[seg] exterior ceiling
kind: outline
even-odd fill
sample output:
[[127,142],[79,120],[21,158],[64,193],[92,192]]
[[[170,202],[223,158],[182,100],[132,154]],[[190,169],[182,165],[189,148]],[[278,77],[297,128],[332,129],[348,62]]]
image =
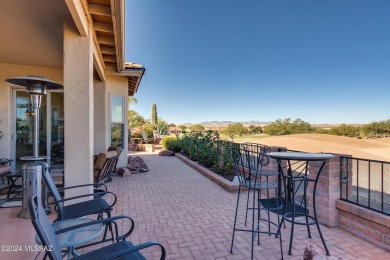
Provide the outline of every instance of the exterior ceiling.
[[[0,46],[0,63],[17,64],[31,66],[58,68],[63,68],[63,17],[73,17],[76,26],[81,24],[77,22],[82,18],[92,24],[95,47],[95,56],[94,64],[102,80],[104,81],[104,75],[109,71],[117,72],[119,76],[128,76],[129,95],[134,95],[138,87],[145,70],[141,65],[124,63],[124,0],[33,0],[27,1],[15,0],[13,1],[0,1],[0,33],[1,37]],[[85,35],[85,30],[83,33],[78,26],[80,35]],[[80,7],[75,13],[75,7]]]
[[68,9],[64,1],[42,0],[18,1],[0,1],[0,33],[1,37],[0,46],[0,62],[5,63],[58,68],[63,67],[63,17],[70,16]]
[[90,15],[91,22],[93,23],[93,28],[95,35],[104,63],[106,69],[115,70],[118,68],[117,51],[114,29],[113,15],[113,11],[111,8],[111,0],[88,0],[88,11]]

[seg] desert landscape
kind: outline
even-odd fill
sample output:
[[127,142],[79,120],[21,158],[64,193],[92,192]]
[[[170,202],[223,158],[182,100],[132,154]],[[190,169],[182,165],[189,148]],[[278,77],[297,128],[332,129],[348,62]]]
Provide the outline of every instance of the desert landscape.
[[293,150],[297,150],[311,152],[338,153],[341,154],[352,155],[353,157],[384,161],[390,161],[390,138],[366,139],[360,139],[348,137],[320,134],[294,134],[296,135],[276,136],[272,136],[259,139],[257,138],[251,139],[247,139],[237,142],[251,142],[264,144],[270,146],[281,146]]
[[[296,150],[310,152],[336,153],[350,155],[356,158],[360,158],[390,162],[390,138],[366,139],[361,139],[331,135],[317,134],[295,134],[297,135],[279,136],[275,136],[253,139],[245,139],[245,142],[251,142],[264,144],[270,146],[282,146],[292,150]],[[381,200],[380,193],[382,189],[381,172],[381,164],[375,163],[371,164],[371,178],[369,178],[368,171],[368,163],[363,161],[359,163],[359,184],[357,184],[357,162],[353,161],[352,171],[353,175],[351,182],[353,186],[353,196],[348,199],[356,202],[359,196],[359,203],[363,205],[368,205],[369,199],[373,208],[381,209]],[[384,212],[390,212],[390,203],[386,202],[390,199],[390,169],[389,164],[385,164],[383,171],[384,176],[383,183],[383,190],[385,193]],[[370,200],[367,192],[369,189],[372,191]],[[357,185],[361,188],[358,197],[357,194]]]

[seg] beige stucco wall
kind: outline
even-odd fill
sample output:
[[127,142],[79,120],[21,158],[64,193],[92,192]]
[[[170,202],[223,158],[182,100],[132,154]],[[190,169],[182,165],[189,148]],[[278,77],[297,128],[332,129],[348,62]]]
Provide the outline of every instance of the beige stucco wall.
[[126,77],[106,76],[106,85],[108,93],[107,97],[107,101],[108,105],[105,107],[108,109],[107,113],[109,122],[105,125],[108,126],[108,136],[110,136],[111,105],[111,96],[115,95],[116,96],[122,96],[124,99],[124,109],[123,107],[124,115],[124,132],[125,136],[124,141],[124,148],[118,161],[117,167],[121,167],[126,165],[127,161],[128,147],[127,148],[128,140],[127,134],[128,132],[127,114],[128,108],[128,103],[127,105],[128,99],[128,81]]
[[98,154],[106,151],[109,146],[109,134],[108,130],[109,118],[109,114],[106,112],[109,111],[108,106],[108,98],[107,100],[108,91],[106,87],[106,83],[94,79],[94,154]]
[[[64,19],[64,109],[65,131],[65,156],[64,160],[65,174],[65,187],[93,182],[93,152],[94,146],[93,123],[94,119],[93,94],[93,54],[92,52],[93,40],[91,36],[81,37],[73,23]],[[85,187],[78,191],[73,189],[65,193],[65,197],[75,196],[79,194],[85,194],[92,191],[92,187]]]
[[[0,143],[0,158],[11,158],[11,148],[13,142],[11,138],[15,127],[10,123],[14,104],[12,102],[12,89],[16,88],[5,83],[4,79],[16,76],[31,75],[44,77],[64,85],[65,141],[65,186],[92,182],[93,155],[107,149],[110,144],[110,128],[111,96],[115,95],[124,97],[124,120],[125,146],[118,163],[118,167],[127,165],[127,134],[128,130],[127,117],[127,94],[128,82],[126,77],[107,76],[107,82],[101,82],[93,79],[92,46],[93,42],[89,37],[80,37],[72,25],[64,25],[64,69],[58,68],[48,68],[0,63],[0,131],[4,132]],[[78,194],[66,194],[67,197]]]
[[12,89],[19,87],[11,86],[3,81],[11,77],[20,76],[31,75],[44,77],[59,83],[63,85],[63,76],[62,69],[27,66],[12,64],[8,64],[0,63],[0,129],[3,133],[3,137],[0,141],[0,158],[11,158],[11,153],[10,155],[11,150],[12,140],[11,140],[14,129],[12,129],[11,120],[12,94]]

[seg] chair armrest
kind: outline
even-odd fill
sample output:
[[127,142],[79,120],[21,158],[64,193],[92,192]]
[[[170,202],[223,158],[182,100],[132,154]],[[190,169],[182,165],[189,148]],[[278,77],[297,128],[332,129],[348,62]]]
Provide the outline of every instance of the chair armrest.
[[2,165],[2,166],[6,164],[11,165],[11,162],[14,160],[4,158],[2,159],[0,159],[0,165]]
[[114,197],[114,202],[110,205],[108,206],[112,207],[116,204],[117,198],[115,194],[111,192],[107,191],[105,192],[100,192],[89,194],[85,194],[72,197],[60,200],[54,203],[49,203],[52,204],[57,204],[59,202],[63,202],[80,198],[88,197],[93,196],[97,196],[102,197],[107,194],[112,194]]
[[135,246],[132,247],[127,250],[121,251],[122,252],[113,253],[110,257],[114,258],[129,254],[136,252],[149,247],[154,246],[159,246],[162,252],[161,251],[161,255],[160,260],[164,260],[166,257],[166,251],[163,245],[155,241],[149,241],[142,244]]
[[106,193],[107,191],[107,186],[103,183],[96,183],[92,184],[86,184],[73,186],[62,188],[58,188],[59,191],[61,191],[69,189],[77,188],[81,187],[94,186],[96,188],[101,188],[99,187],[103,186],[105,190]]
[[[113,222],[115,226],[116,238],[117,241],[123,240],[124,241],[126,237],[130,236],[134,229],[134,223],[133,219],[127,216],[121,215],[118,216],[95,220],[94,220],[90,222],[80,224],[55,231],[55,234],[59,234],[67,232],[73,230],[101,223],[105,225],[107,225]],[[115,220],[119,220],[122,219],[129,219],[131,223],[131,227],[130,230],[123,235],[119,236],[118,234],[119,234],[117,223],[116,224]]]

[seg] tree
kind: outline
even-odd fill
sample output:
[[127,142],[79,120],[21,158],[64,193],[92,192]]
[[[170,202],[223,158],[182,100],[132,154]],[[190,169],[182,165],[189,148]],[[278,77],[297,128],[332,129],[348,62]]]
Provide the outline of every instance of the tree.
[[195,125],[191,125],[188,127],[191,131],[200,132],[201,132],[205,130],[204,126],[200,124],[193,124]]
[[249,128],[251,134],[258,134],[262,133],[262,127],[260,126],[251,125],[247,128]]
[[365,136],[371,137],[376,136],[383,137],[383,138],[389,135],[390,135],[390,120],[385,120],[377,122],[375,121],[373,122],[364,126],[362,130]]
[[151,119],[151,123],[152,125],[156,125],[158,123],[157,110],[156,104],[152,104],[152,110]]
[[129,128],[135,127],[139,127],[145,124],[145,119],[141,116],[135,111],[133,110],[129,110],[128,113],[128,122]]
[[223,134],[227,135],[231,138],[232,142],[234,140],[234,136],[237,135],[242,136],[243,133],[245,133],[245,129],[243,125],[240,123],[236,123],[234,124],[229,124],[225,129],[220,132]]
[[167,122],[163,119],[162,118],[158,118],[158,124],[156,125],[157,129],[158,132],[163,135],[166,135],[168,132],[169,127]]
[[188,126],[182,125],[177,126],[180,128],[182,133],[184,133],[186,131],[187,127]]
[[313,131],[313,129],[309,123],[304,121],[300,119],[296,119],[295,121],[291,122],[291,120],[292,119],[288,118],[283,120],[279,119],[276,120],[269,125],[268,125],[263,128],[264,132],[270,135],[288,135],[293,134],[308,133]]
[[329,134],[336,135],[351,137],[356,137],[360,135],[360,127],[356,127],[351,125],[341,124],[340,126],[334,127],[329,130]]
[[128,99],[128,108],[130,111],[130,107],[134,105],[134,104],[138,104],[136,103],[138,102],[136,98],[132,96],[129,96]]

